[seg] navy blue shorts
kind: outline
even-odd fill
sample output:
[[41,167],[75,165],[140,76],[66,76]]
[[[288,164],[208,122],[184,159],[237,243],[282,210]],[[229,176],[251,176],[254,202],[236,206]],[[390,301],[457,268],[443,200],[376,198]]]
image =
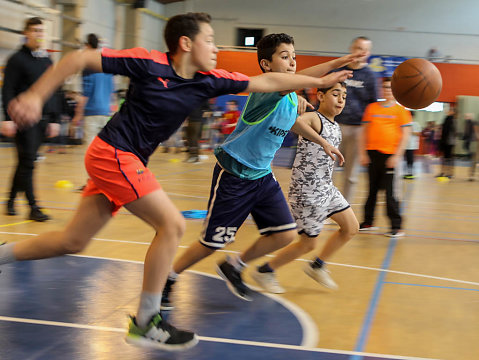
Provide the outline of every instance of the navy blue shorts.
[[233,242],[237,231],[246,219],[250,213],[262,235],[295,229],[296,225],[286,200],[279,184],[271,173],[257,180],[248,180],[242,179],[227,172],[217,164],[214,169],[208,205],[208,212],[200,238],[200,242],[207,247],[215,249],[222,248],[227,244]]

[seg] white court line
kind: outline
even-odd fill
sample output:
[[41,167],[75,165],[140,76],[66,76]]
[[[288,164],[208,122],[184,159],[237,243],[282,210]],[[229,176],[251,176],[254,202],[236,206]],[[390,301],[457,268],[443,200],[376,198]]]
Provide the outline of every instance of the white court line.
[[[438,359],[397,356],[391,355],[349,351],[321,348],[314,348],[301,346],[251,341],[221,338],[213,337],[199,336],[200,341],[210,342],[260,347],[301,351],[323,353],[323,352],[339,354],[354,355],[365,356],[369,357],[411,360],[440,360]],[[42,325],[62,327],[82,329],[101,331],[108,332],[126,333],[125,329],[90,325],[61,322],[11,317],[0,316],[0,321]]]
[[167,195],[182,197],[196,198],[199,199],[208,199],[208,197],[206,196],[198,196],[182,194],[180,193],[166,192]]
[[[319,341],[319,332],[314,322],[305,311],[295,304],[277,295],[266,293],[261,293],[265,296],[268,297],[284,306],[286,308],[296,317],[302,328],[303,332],[303,338],[300,346],[313,348]],[[143,261],[136,261],[104,257],[85,255],[81,255],[75,254],[70,256],[99,259],[139,264],[143,264]],[[193,270],[185,270],[188,272],[224,281],[219,276],[197,271]]]
[[[337,263],[333,262],[327,262],[331,265],[354,268],[368,270],[397,274],[439,280],[452,282],[471,285],[475,286],[479,286],[479,282],[474,282],[456,279],[441,277],[430,275],[398,271],[387,269],[383,269],[379,268],[348,264]],[[139,242],[124,240],[105,239],[99,238],[93,238],[93,240],[105,242],[123,243],[148,246],[152,243],[148,242]],[[0,231],[0,234],[16,235],[29,236],[38,236],[38,234],[24,233],[10,232],[6,232]],[[240,254],[240,251],[224,250],[219,249],[215,252],[221,252],[231,254]],[[298,261],[307,262],[311,260],[299,258],[294,261]],[[179,245],[180,248],[188,248],[188,246],[183,245]],[[266,257],[275,257],[275,255],[267,254]]]

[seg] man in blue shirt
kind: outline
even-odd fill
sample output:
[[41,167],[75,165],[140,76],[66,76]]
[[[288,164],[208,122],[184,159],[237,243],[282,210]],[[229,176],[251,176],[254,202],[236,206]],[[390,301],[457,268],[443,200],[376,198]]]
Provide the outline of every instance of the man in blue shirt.
[[[78,125],[83,120],[83,142],[88,145],[92,142],[95,137],[106,124],[110,117],[111,109],[110,111],[111,96],[114,90],[112,75],[100,72],[93,72],[89,70],[84,70],[82,78],[83,82],[83,87],[82,96],[77,106],[75,116],[72,120],[73,125]],[[98,49],[99,40],[96,34],[91,33],[87,37],[85,44],[86,49]]]
[[377,101],[377,80],[375,74],[368,68],[368,60],[373,42],[367,37],[361,36],[353,39],[350,48],[351,53],[362,52],[365,56],[337,70],[351,70],[353,74],[352,78],[346,79],[348,100],[341,114],[336,117],[336,121],[339,123],[342,133],[342,141],[340,146],[340,150],[345,159],[342,179],[343,183],[340,189],[343,195],[349,203],[352,203],[359,170],[358,145],[359,138],[361,131],[362,116],[367,105]]

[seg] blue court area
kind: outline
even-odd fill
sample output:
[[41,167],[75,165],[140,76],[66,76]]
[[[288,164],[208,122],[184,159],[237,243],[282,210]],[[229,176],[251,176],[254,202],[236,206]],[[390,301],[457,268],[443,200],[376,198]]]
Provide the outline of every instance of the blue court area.
[[[173,298],[177,308],[167,315],[170,321],[177,326],[194,330],[200,335],[200,342],[196,347],[185,352],[173,353],[134,347],[125,343],[123,339],[127,322],[127,314],[135,312],[141,285],[143,265],[138,263],[74,256],[66,256],[52,259],[11,264],[0,267],[0,360],[47,359],[51,360],[68,359],[94,360],[109,359],[193,359],[197,360],[230,359],[320,359],[331,360],[359,358],[349,352],[330,352],[301,346],[309,334],[305,334],[305,319],[299,319],[293,307],[277,298],[256,293],[252,302],[245,302],[233,296],[219,278],[188,272],[182,275]],[[363,353],[362,359],[377,359],[382,357],[370,357]]]

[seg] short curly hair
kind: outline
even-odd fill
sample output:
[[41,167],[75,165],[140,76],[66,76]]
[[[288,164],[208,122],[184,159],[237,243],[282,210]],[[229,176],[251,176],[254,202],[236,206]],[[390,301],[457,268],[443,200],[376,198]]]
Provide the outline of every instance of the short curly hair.
[[273,33],[265,36],[257,42],[257,54],[258,62],[262,71],[265,72],[261,65],[261,60],[264,59],[271,61],[272,60],[272,56],[275,52],[278,47],[279,46],[284,43],[286,44],[290,44],[294,45],[294,41],[293,37],[287,34],[283,33],[279,33],[277,34]]

